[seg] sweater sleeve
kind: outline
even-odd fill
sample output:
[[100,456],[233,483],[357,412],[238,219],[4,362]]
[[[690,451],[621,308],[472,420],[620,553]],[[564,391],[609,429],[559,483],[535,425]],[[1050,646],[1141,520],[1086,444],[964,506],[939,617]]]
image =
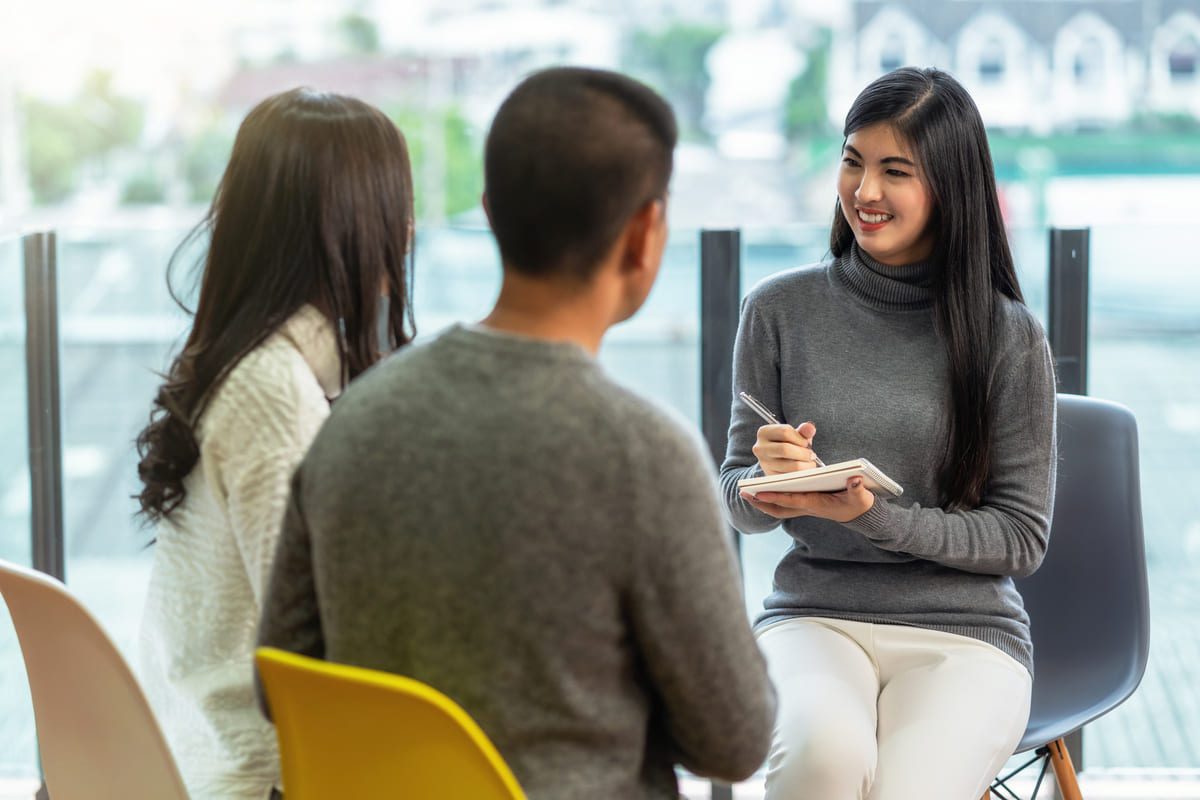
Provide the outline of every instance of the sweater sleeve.
[[739,479],[762,476],[762,472],[752,449],[756,441],[758,429],[766,423],[735,396],[738,391],[745,391],[763,403],[781,419],[780,350],[777,331],[773,330],[759,310],[756,293],[751,293],[743,301],[734,351],[732,383],[735,395],[732,402],[726,455],[720,470],[720,485],[724,503],[732,525],[744,534],[762,533],[778,528],[780,521],[756,509],[740,497],[737,487]]
[[878,499],[867,513],[847,524],[885,550],[904,553],[968,572],[1018,577],[1032,574],[1041,563],[1048,542],[1056,469],[1056,387],[1051,355],[1045,338],[1039,331],[1036,339],[1000,367],[994,398],[992,455],[989,479],[977,509],[949,512],[916,504],[906,508],[893,500]]
[[[318,603],[309,529],[303,509],[303,471],[303,466],[295,472],[282,530],[263,606],[258,635],[258,646],[276,648],[316,658],[323,658],[325,650],[324,638]],[[270,713],[260,679],[256,671],[255,684],[260,707],[269,720]]]
[[777,704],[763,658],[752,637],[729,533],[721,514],[713,472],[699,444],[681,435],[672,442],[657,442],[653,450],[634,462],[642,476],[632,487],[635,528],[642,533],[634,538],[633,573],[627,601],[633,634],[663,711],[662,718],[677,760],[693,772],[731,782],[747,778],[767,757]]
[[330,410],[315,378],[304,368],[273,362],[278,354],[254,353],[229,376],[214,404],[206,431],[204,460],[214,472],[215,484],[223,494],[229,521],[257,607],[261,608],[287,500],[290,478]]

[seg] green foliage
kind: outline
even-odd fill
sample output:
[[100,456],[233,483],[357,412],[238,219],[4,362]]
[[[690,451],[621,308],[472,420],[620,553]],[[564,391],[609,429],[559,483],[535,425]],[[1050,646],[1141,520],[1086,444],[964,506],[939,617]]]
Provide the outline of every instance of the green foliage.
[[1153,133],[1195,133],[1200,132],[1200,119],[1187,112],[1144,112],[1136,115],[1131,121],[1130,127],[1135,130]]
[[705,62],[708,52],[727,30],[721,27],[693,24],[673,24],[660,31],[636,30],[626,43],[623,61],[625,69],[638,75],[661,90],[672,103],[680,117],[684,133],[703,134],[703,118],[706,96],[711,81]]
[[826,98],[830,52],[831,34],[828,29],[821,29],[817,35],[815,44],[806,51],[807,65],[805,71],[796,77],[790,85],[785,107],[784,127],[787,138],[792,141],[804,138],[819,137],[831,133]]
[[163,203],[166,199],[166,185],[164,180],[157,170],[151,169],[144,169],[127,180],[122,188],[121,199],[122,204],[133,205],[150,205]]
[[188,138],[182,157],[182,175],[187,188],[187,197],[189,202],[206,204],[211,201],[227,163],[232,149],[233,134],[224,126],[215,120],[197,134]]
[[1089,133],[1065,132],[1049,134],[989,132],[989,144],[998,177],[1002,180],[1024,179],[1032,173],[1049,173],[1055,176],[1200,174],[1200,137],[1191,132],[1158,131],[1152,132],[1137,130],[1131,124]]
[[31,189],[34,201],[39,204],[52,204],[66,199],[76,188],[79,180],[78,171],[83,158],[79,144],[73,136],[71,115],[63,108],[28,98],[24,102],[25,136],[28,143],[28,165]]
[[374,54],[380,51],[380,39],[377,27],[371,19],[359,13],[347,13],[337,23],[338,33],[348,52],[355,54]]
[[470,125],[457,109],[449,109],[444,118],[445,151],[447,155],[447,167],[445,179],[446,206],[445,210],[446,216],[453,216],[473,208],[479,204],[483,188],[483,175],[481,147],[477,146]]
[[88,166],[103,167],[112,153],[135,144],[141,135],[144,114],[140,103],[115,93],[109,73],[97,72],[89,76],[75,97],[63,104],[48,103],[34,98],[25,98],[22,103],[31,187],[35,203],[52,204],[66,199],[78,186],[81,171]]
[[[393,110],[390,115],[404,135],[408,145],[415,189],[415,212],[418,219],[439,219],[456,215],[477,207],[483,188],[483,175],[481,149],[476,133],[458,109],[452,107],[442,111],[403,109]],[[436,197],[442,198],[441,209],[431,209],[428,204]]]

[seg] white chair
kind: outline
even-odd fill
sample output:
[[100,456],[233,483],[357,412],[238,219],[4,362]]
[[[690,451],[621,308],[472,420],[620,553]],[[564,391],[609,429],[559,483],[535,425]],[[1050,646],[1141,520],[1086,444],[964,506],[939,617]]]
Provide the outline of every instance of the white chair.
[[129,666],[94,617],[58,581],[46,575],[0,560],[0,591],[10,611],[23,654],[34,707],[38,740],[47,789],[52,800],[187,800],[187,794],[172,755],[153,714]]

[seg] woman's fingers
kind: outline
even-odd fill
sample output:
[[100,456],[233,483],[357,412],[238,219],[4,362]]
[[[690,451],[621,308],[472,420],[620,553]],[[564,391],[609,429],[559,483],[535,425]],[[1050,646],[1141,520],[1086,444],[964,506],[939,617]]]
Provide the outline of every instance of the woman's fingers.
[[847,522],[857,518],[871,508],[876,498],[863,484],[861,477],[848,480],[846,490],[835,492],[760,492],[752,499],[745,495],[741,495],[756,508],[776,518],[785,519],[800,516],[815,516],[840,522]]
[[760,462],[766,459],[770,459],[790,461],[814,461],[812,448],[787,442],[767,441],[769,442],[758,442],[753,446],[752,451]]
[[810,436],[806,437],[798,430],[788,425],[769,425],[760,427],[752,451],[766,474],[774,474],[812,468],[817,465],[811,446],[811,433],[815,432],[815,427],[810,423],[806,423],[801,429],[808,428]]
[[[759,428],[757,437],[759,441],[771,441],[788,442],[802,446],[810,446],[812,437],[815,432],[815,427],[810,423],[804,423],[800,429],[785,424],[767,425]],[[811,431],[806,435],[801,432],[807,428]]]
[[752,506],[761,512],[778,519],[787,519],[805,515],[803,511],[799,511],[771,503],[766,502],[751,495],[741,494],[742,498]]

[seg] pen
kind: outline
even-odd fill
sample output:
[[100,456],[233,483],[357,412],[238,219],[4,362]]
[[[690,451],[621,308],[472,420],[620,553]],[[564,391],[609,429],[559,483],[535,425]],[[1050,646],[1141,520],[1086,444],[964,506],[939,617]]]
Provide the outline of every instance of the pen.
[[[757,414],[770,424],[782,424],[773,414],[772,412],[759,401],[744,391],[738,393],[739,398]],[[819,468],[826,466],[824,463],[814,452],[813,459]]]

